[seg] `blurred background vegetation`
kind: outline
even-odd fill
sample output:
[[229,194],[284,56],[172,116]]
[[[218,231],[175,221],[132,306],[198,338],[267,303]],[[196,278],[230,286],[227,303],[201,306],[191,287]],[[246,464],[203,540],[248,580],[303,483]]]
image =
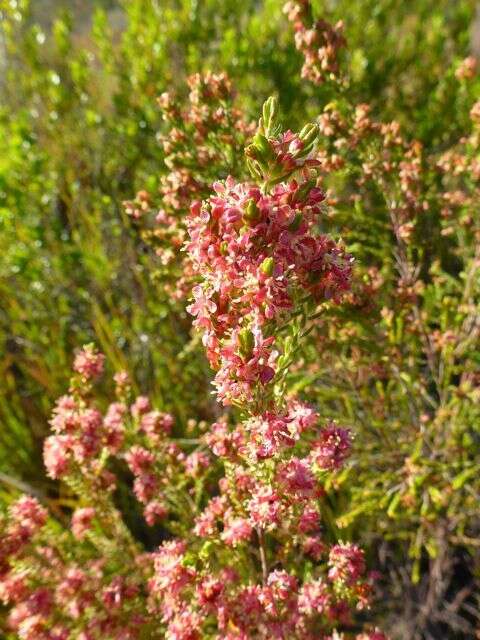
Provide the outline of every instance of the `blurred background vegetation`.
[[[420,140],[426,157],[452,148],[471,128],[469,113],[480,84],[459,82],[455,72],[464,57],[480,53],[479,9],[475,0],[313,0],[314,11],[332,22],[343,19],[348,46],[343,62],[350,81],[342,88],[329,84],[316,87],[300,79],[301,57],[295,48],[292,31],[278,0],[94,0],[0,0],[0,497],[5,500],[18,488],[47,491],[40,453],[54,399],[65,392],[74,348],[94,340],[116,370],[127,369],[143,393],[149,394],[159,408],[172,411],[180,422],[213,418],[216,410],[210,399],[210,371],[190,334],[188,316],[168,299],[153,277],[157,264],[121,205],[143,187],[154,192],[167,169],[156,136],[163,126],[155,98],[166,90],[176,90],[181,98],[186,96],[187,75],[209,69],[228,72],[236,89],[238,103],[248,118],[255,119],[266,96],[278,94],[285,122],[291,127],[316,116],[331,102],[370,103],[372,118],[400,121],[405,137]],[[349,380],[332,374],[335,364],[326,359],[296,386],[313,385],[308,397],[357,432],[357,468],[343,479],[345,504],[331,505],[344,520],[343,535],[358,538],[369,550],[373,563],[396,568],[385,580],[380,617],[386,616],[400,638],[478,638],[478,488],[471,483],[478,474],[479,414],[470,407],[462,419],[470,433],[468,464],[447,473],[450,482],[466,473],[456,484],[459,492],[468,481],[467,491],[438,510],[433,497],[434,519],[422,500],[402,509],[399,472],[413,455],[419,467],[424,438],[412,431],[406,394],[416,394],[424,371],[421,348],[406,349],[402,382],[379,385],[371,380],[354,393]],[[332,222],[345,238],[362,269],[388,264],[387,290],[377,309],[394,306],[394,247],[385,201],[371,194],[369,208],[341,207]],[[437,234],[422,267],[428,271],[437,257],[448,255],[428,303],[431,315],[441,317],[446,295],[454,306],[467,262],[475,259],[476,236],[462,237],[462,257]],[[336,336],[330,352],[345,368],[357,366],[347,335]],[[449,437],[437,441],[444,467],[460,458],[458,446]],[[328,328],[320,327],[303,357],[315,364]],[[438,566],[438,541],[452,521],[463,523],[460,534],[456,523]],[[366,352],[384,344],[367,327],[359,342]],[[440,206],[432,208],[427,235],[439,224]],[[429,591],[446,565],[450,571],[436,594]],[[471,367],[480,365],[478,338],[471,346]],[[401,620],[413,616],[418,622],[413,633]],[[461,614],[452,603],[465,588]],[[424,189],[439,189],[438,178],[430,177]],[[342,190],[348,175],[336,176],[335,189]],[[427,596],[434,599],[433,610],[420,609]],[[478,305],[478,275],[475,271],[474,305]],[[445,385],[458,388],[455,371]],[[436,524],[426,535],[423,526],[428,519]],[[377,412],[379,401],[390,408],[386,413]],[[364,327],[373,321],[364,317],[357,321]],[[393,461],[390,454],[397,444],[399,455]],[[439,623],[428,620],[439,609]],[[436,479],[428,476],[427,487],[435,486]],[[362,157],[350,159],[361,166]]]

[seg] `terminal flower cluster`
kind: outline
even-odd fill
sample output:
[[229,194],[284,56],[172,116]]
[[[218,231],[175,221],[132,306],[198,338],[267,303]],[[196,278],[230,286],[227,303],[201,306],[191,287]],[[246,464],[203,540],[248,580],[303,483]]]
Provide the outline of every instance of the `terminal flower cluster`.
[[295,44],[297,49],[304,56],[304,62],[301,72],[301,77],[318,85],[330,80],[338,80],[340,71],[339,58],[339,53],[346,45],[346,41],[343,35],[344,26],[342,20],[333,25],[322,19],[315,20],[312,15],[312,8],[309,0],[289,0],[284,6],[284,12],[292,23],[295,31]]
[[201,328],[210,363],[217,371],[215,385],[219,399],[225,404],[252,401],[255,390],[272,381],[276,372],[276,351],[275,327],[285,322],[301,301],[305,299],[318,303],[326,300],[339,301],[343,292],[349,289],[352,261],[341,245],[319,230],[323,209],[324,193],[316,185],[315,175],[317,162],[310,157],[318,132],[316,125],[307,126],[298,135],[291,132],[271,137],[275,127],[275,101],[266,102],[264,117],[259,130],[246,150],[248,164],[254,176],[262,176],[264,183],[238,182],[232,177],[213,185],[214,195],[202,203],[197,201],[192,204],[188,227],[190,239],[185,246],[192,260],[194,269],[202,280],[193,290],[194,303],[187,308],[195,318],[194,325]]

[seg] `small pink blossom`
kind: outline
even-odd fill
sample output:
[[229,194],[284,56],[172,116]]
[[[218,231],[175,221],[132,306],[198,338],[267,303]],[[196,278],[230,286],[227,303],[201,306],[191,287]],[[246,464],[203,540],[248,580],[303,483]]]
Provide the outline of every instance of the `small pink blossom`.
[[302,513],[300,518],[298,527],[300,532],[305,533],[311,532],[317,530],[320,525],[320,516],[317,509],[307,506]]
[[80,508],[75,511],[72,517],[72,532],[75,537],[79,539],[83,539],[87,531],[91,529],[92,523],[95,516],[95,509],[91,507],[84,508]]
[[230,546],[234,546],[249,539],[252,533],[252,525],[244,518],[237,517],[227,520],[224,530],[221,535],[223,541]]
[[144,396],[138,396],[134,402],[131,407],[131,412],[132,416],[137,418],[150,411],[151,406],[148,397]]
[[313,495],[317,487],[316,481],[307,460],[303,460],[293,457],[288,462],[282,463],[279,467],[277,475],[279,483],[284,487],[286,491],[293,494],[297,497],[306,498]]
[[45,508],[41,506],[37,499],[26,495],[21,497],[10,506],[10,514],[15,526],[20,527],[25,534],[29,537],[33,536],[46,522],[48,514]]
[[135,445],[129,449],[125,455],[125,460],[132,473],[137,476],[150,471],[154,465],[155,457],[152,452],[138,445]]
[[144,514],[145,520],[149,526],[153,526],[157,522],[165,518],[168,513],[168,510],[165,505],[157,500],[153,500],[147,504],[144,510]]
[[248,503],[248,509],[250,514],[250,518],[253,525],[265,529],[273,529],[279,523],[281,515],[282,507],[280,499],[278,495],[271,487],[265,486],[259,486]]
[[187,474],[195,478],[200,477],[210,464],[210,458],[208,454],[204,452],[200,451],[195,451],[185,458],[185,467]]
[[70,462],[73,440],[72,436],[66,435],[59,435],[57,436],[50,436],[45,440],[43,453],[44,461],[47,470],[47,474],[53,479],[57,479],[61,477],[68,471]]
[[365,571],[365,562],[363,550],[351,543],[335,545],[330,551],[329,556],[329,571],[328,576],[333,581],[343,582],[349,585],[353,584],[362,577]]
[[321,578],[316,580],[304,583],[301,589],[298,602],[299,610],[304,614],[308,616],[324,614],[329,610],[331,603],[332,597],[327,585]]
[[105,356],[97,351],[95,347],[91,344],[83,347],[77,354],[75,358],[73,368],[78,373],[86,380],[92,380],[101,376],[103,372],[104,366]]
[[311,455],[312,460],[322,469],[329,470],[335,470],[341,467],[350,453],[352,440],[350,431],[339,427],[333,423],[330,423],[321,431],[319,439],[313,445]]

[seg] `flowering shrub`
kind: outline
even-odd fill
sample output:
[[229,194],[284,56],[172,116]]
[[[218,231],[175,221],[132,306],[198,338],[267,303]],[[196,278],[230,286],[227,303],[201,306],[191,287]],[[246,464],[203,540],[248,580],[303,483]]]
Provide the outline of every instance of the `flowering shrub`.
[[188,103],[185,109],[180,108],[175,95],[167,92],[162,94],[158,100],[166,127],[165,131],[159,134],[159,141],[163,148],[167,173],[161,177],[157,195],[143,190],[138,193],[135,200],[124,202],[126,213],[134,219],[140,227],[141,235],[145,242],[153,247],[160,263],[155,275],[170,296],[181,300],[188,296],[192,286],[192,269],[189,253],[180,253],[186,237],[185,218],[193,199],[207,197],[212,182],[220,176],[241,171],[242,165],[238,158],[237,149],[243,147],[252,128],[244,119],[240,111],[233,106],[234,95],[231,83],[226,74],[214,74],[209,72],[203,75],[195,74],[188,79],[189,91]]
[[[280,132],[275,99],[264,104],[262,120],[245,154],[255,182],[238,183],[231,177],[214,185],[215,194],[191,206],[186,247],[198,282],[190,310],[203,337],[210,362],[217,371],[214,388],[221,403],[238,407],[243,417],[236,425],[228,414],[207,429],[197,425],[195,439],[176,438],[173,416],[154,410],[145,396],[134,397],[128,375],[115,374],[116,400],[103,411],[95,404],[93,389],[104,368],[104,357],[89,344],[76,355],[69,393],[58,400],[51,419],[52,435],[45,441],[44,458],[49,476],[63,481],[81,502],[71,515],[71,530],[59,531],[36,500],[23,496],[2,520],[1,599],[10,607],[9,624],[23,640],[164,637],[173,640],[204,638],[331,638],[354,629],[355,610],[367,609],[374,579],[366,573],[364,552],[352,542],[331,541],[322,531],[326,481],[343,465],[351,446],[351,433],[332,422],[324,424],[315,409],[286,394],[282,382],[307,330],[319,315],[326,300],[338,304],[351,283],[351,259],[339,244],[318,230],[324,196],[316,183],[318,162],[312,159],[319,127],[309,124],[298,134]],[[151,552],[144,550],[128,529],[115,502],[118,464],[129,470],[134,492],[149,526],[159,522],[167,539]],[[384,638],[378,631],[356,636],[360,638]]]
[[[292,623],[314,635],[360,634],[360,622],[372,618],[364,606],[372,580],[361,576],[361,554],[351,540],[364,549],[369,565],[382,569],[374,620],[398,639],[471,638],[478,630],[479,464],[478,231],[479,81],[473,0],[317,0],[282,3],[224,0],[106,3],[113,11],[96,8],[86,26],[65,15],[39,27],[39,2],[0,0],[0,222],[2,307],[0,311],[0,498],[3,520],[1,636],[144,637],[161,637],[193,628],[201,637],[282,633],[290,637]],[[105,362],[91,346],[79,352],[69,394],[56,404],[42,464],[41,446],[53,400],[65,389],[73,348],[94,339],[119,375],[113,403],[111,376],[99,376]],[[285,120],[296,131],[303,119],[315,122],[299,133],[281,133],[271,101],[256,136],[250,121],[262,95],[277,94]],[[38,495],[53,517],[45,519],[30,501],[7,509],[18,489]],[[164,564],[182,559],[178,592]],[[348,571],[356,577],[344,599],[336,585]],[[240,594],[247,584],[251,615],[243,622]],[[63,592],[59,585],[70,570],[74,579]],[[210,391],[209,359],[214,373],[214,395]],[[293,597],[280,600],[280,583]],[[153,96],[160,95],[161,125]],[[357,261],[352,279],[350,253]],[[240,150],[249,142],[245,161]]]
[[[372,531],[388,532],[388,543],[381,532],[377,538],[387,558],[409,556],[407,572],[390,568],[393,582],[401,582],[413,593],[412,600],[430,597],[431,607],[427,617],[415,603],[409,605],[411,614],[404,616],[401,633],[408,637],[435,637],[448,631],[465,633],[472,627],[463,619],[476,584],[473,577],[459,575],[465,545],[474,557],[478,525],[472,493],[475,471],[478,383],[476,375],[478,352],[476,321],[479,305],[478,274],[478,226],[474,208],[478,193],[478,104],[474,99],[478,83],[475,61],[467,57],[452,73],[463,111],[471,117],[463,135],[441,150],[410,137],[398,122],[381,122],[373,116],[370,104],[356,104],[344,95],[326,105],[318,120],[323,144],[319,155],[331,216],[330,220],[358,257],[357,277],[341,308],[332,305],[316,324],[300,368],[289,380],[290,386],[301,380],[304,388],[316,390],[310,397],[321,404],[329,417],[350,421],[356,433],[354,462],[343,478],[344,488],[352,500],[345,513],[340,505],[336,521],[340,528],[356,526],[362,531],[368,518]],[[468,585],[451,607],[449,590],[462,589]]]

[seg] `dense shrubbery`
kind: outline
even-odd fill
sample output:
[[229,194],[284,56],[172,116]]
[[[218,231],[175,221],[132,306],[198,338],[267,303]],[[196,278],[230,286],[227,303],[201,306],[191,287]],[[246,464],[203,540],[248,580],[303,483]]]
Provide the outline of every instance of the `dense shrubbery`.
[[[479,220],[480,79],[470,48],[475,2],[291,1],[283,8],[276,2],[125,2],[119,27],[112,27],[103,8],[95,10],[92,25],[80,32],[66,14],[43,32],[25,2],[1,2],[0,212],[2,263],[0,338],[4,384],[0,390],[2,504],[1,589],[7,638],[65,638],[326,637],[332,628],[381,639],[377,625],[394,638],[474,638],[478,628],[479,464]],[[69,394],[55,405],[51,436],[47,428],[54,400],[65,391],[76,347],[93,340],[105,355],[110,376],[98,377],[104,360],[92,346],[77,354]],[[266,102],[259,127],[255,125],[265,95],[279,96]],[[20,490],[37,497],[43,506],[28,498],[17,499]]]

